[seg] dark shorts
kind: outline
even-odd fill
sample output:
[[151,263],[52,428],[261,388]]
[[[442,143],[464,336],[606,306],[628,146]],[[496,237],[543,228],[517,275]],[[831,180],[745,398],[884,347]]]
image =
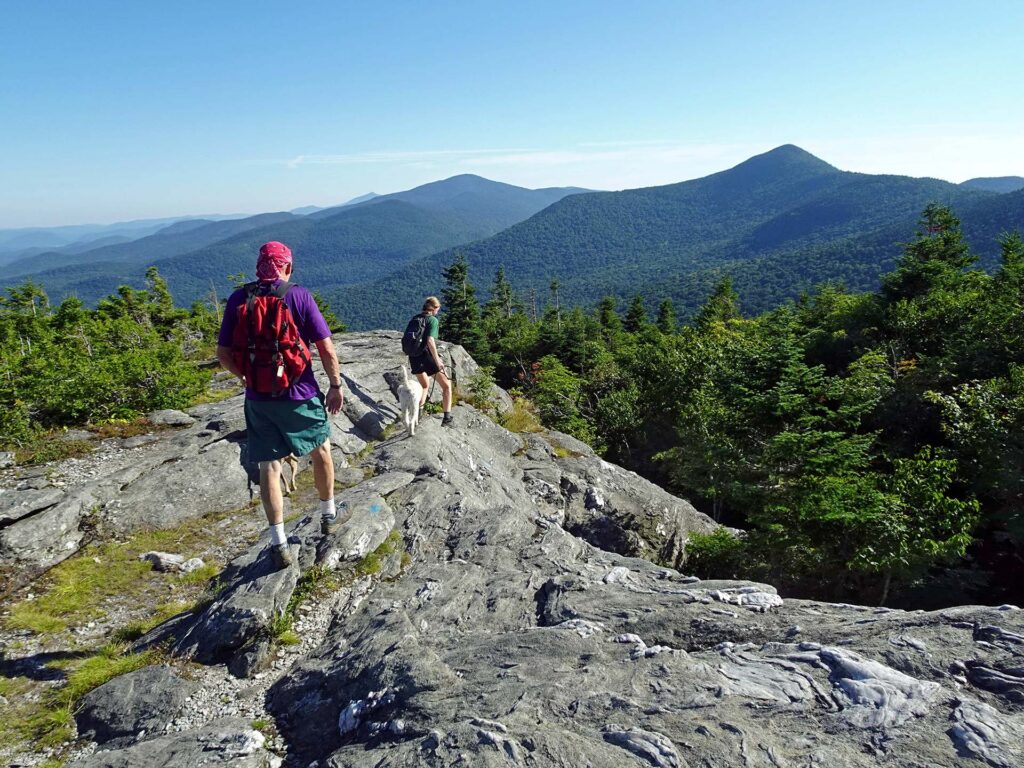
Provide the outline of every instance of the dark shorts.
[[409,358],[411,371],[413,374],[426,373],[429,377],[437,374],[440,370],[431,354],[426,354]]
[[305,456],[330,438],[330,427],[322,397],[318,395],[308,400],[296,401],[283,400],[261,401],[246,399],[244,409],[247,428],[248,455],[252,462],[279,460],[289,455]]

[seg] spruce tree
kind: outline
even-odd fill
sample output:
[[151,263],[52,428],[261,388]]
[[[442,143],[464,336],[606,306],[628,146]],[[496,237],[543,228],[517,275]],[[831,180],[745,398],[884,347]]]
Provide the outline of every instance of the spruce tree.
[[675,333],[677,324],[675,312],[673,304],[670,298],[665,298],[659,306],[656,323],[657,328],[664,334],[671,334]]
[[642,296],[638,294],[634,296],[627,311],[624,324],[625,330],[631,333],[635,333],[641,330],[644,326],[648,324],[648,318]]
[[706,328],[716,322],[724,322],[740,318],[738,293],[733,288],[731,275],[725,275],[716,286],[710,297],[700,310],[695,319],[695,325],[699,328]]
[[463,254],[458,253],[454,262],[442,271],[446,284],[442,292],[443,308],[440,319],[440,334],[447,341],[462,345],[479,362],[483,362],[487,355],[487,345],[481,329],[480,308],[475,295],[475,290],[468,278],[469,266]]
[[960,221],[948,207],[930,203],[925,209],[919,222],[915,239],[904,246],[904,253],[898,262],[896,269],[884,277],[882,294],[891,303],[904,299],[913,299],[924,296],[936,287],[950,287],[977,258],[970,250],[962,235]]

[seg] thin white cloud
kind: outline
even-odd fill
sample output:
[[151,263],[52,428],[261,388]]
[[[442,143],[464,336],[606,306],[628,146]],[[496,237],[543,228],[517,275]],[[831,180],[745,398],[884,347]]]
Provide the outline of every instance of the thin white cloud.
[[284,163],[291,169],[318,166],[347,166],[364,168],[362,175],[386,174],[400,185],[407,178],[410,185],[446,175],[474,172],[526,187],[577,185],[597,189],[623,189],[674,183],[723,170],[789,140],[839,168],[852,171],[935,177],[955,181],[975,176],[1020,174],[1015,158],[1024,156],[1024,141],[1020,135],[991,134],[978,125],[973,131],[945,126],[937,129],[922,128],[897,135],[875,137],[797,136],[759,142],[702,142],[642,139],[634,141],[580,142],[566,147],[441,149],[300,155]]
[[403,151],[378,151],[358,153],[328,154],[302,154],[284,162],[291,169],[306,165],[352,165],[375,164],[409,164],[487,154],[517,152],[529,152],[530,150],[510,148],[506,149],[466,149]]

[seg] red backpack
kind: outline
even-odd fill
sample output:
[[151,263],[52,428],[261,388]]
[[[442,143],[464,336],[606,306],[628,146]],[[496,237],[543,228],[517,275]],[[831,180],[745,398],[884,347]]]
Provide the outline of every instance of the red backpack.
[[244,374],[248,386],[257,393],[279,396],[297,381],[311,360],[309,351],[302,339],[284,297],[292,286],[286,282],[275,285],[253,282],[245,285],[246,301],[238,307],[237,321],[232,338],[232,351],[234,362]]

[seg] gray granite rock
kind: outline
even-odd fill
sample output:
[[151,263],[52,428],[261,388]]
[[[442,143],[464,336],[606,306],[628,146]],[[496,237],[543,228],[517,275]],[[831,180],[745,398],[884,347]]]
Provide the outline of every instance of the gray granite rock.
[[142,732],[152,737],[163,734],[167,725],[179,714],[187,699],[200,688],[196,683],[181,678],[169,667],[161,665],[143,668],[116,678],[85,695],[75,716],[79,735],[102,744],[112,743],[119,744],[134,742]]
[[252,729],[246,721],[236,718],[223,718],[214,721],[199,729],[166,735],[116,750],[100,751],[70,764],[71,768],[194,768],[198,766],[231,766],[235,768],[269,768],[280,763],[264,748],[265,738],[261,733]]
[[160,426],[186,427],[191,426],[195,423],[195,418],[179,410],[166,409],[151,412],[147,418],[152,424]]
[[[411,473],[415,480],[384,494],[413,557],[399,579],[381,582],[352,615],[334,623],[325,641],[269,691],[268,702],[297,765],[360,766],[472,765],[621,766],[841,765],[960,766],[979,759],[991,765],[1024,765],[1024,715],[1013,699],[1018,671],[1024,664],[1024,613],[973,606],[926,613],[781,599],[771,585],[731,581],[701,581],[646,560],[600,549],[570,533],[557,520],[605,514],[618,526],[652,508],[677,512],[675,534],[645,526],[635,532],[648,558],[667,551],[685,567],[685,535],[708,524],[682,501],[646,488],[623,472],[585,455],[558,458],[533,439],[511,435],[463,408],[456,428],[444,431],[429,422],[413,439],[387,439],[367,459],[378,471]],[[333,734],[321,726],[336,721]]]
[[9,451],[0,451],[0,469],[6,469],[14,466],[16,462],[14,453]]

